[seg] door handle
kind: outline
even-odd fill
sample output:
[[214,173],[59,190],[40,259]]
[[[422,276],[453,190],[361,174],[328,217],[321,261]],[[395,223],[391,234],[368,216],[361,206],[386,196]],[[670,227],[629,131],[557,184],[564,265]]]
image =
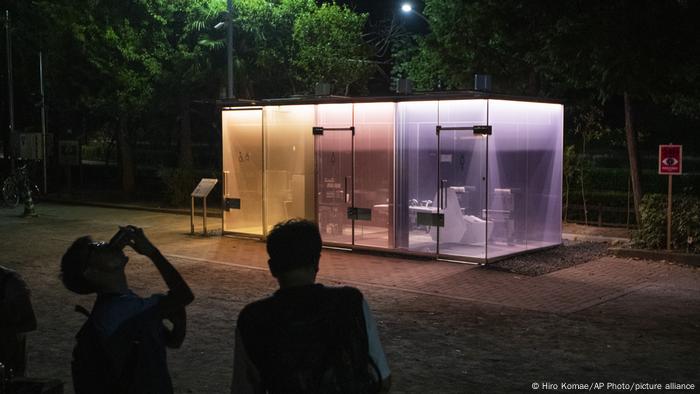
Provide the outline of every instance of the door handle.
[[442,179],[440,183],[441,195],[441,199],[440,203],[442,209],[445,209],[446,205],[446,191],[447,179]]
[[352,177],[349,176],[346,176],[344,179],[344,187],[345,203],[348,204],[350,200],[350,194],[348,191],[348,179]]
[[229,171],[223,171],[223,184],[222,186],[224,199],[226,197],[228,197],[228,181]]

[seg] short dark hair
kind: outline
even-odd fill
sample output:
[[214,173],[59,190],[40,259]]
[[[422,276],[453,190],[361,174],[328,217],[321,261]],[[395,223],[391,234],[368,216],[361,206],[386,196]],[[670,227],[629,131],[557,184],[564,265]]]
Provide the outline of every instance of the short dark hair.
[[95,288],[83,275],[89,262],[90,246],[93,242],[92,238],[88,236],[84,236],[75,240],[62,257],[61,262],[61,272],[60,277],[65,287],[69,290],[78,294],[88,294],[96,292]]
[[267,250],[269,257],[269,266],[273,275],[306,266],[317,266],[320,258],[321,248],[321,237],[317,224],[308,220],[296,218],[276,224],[267,237]]

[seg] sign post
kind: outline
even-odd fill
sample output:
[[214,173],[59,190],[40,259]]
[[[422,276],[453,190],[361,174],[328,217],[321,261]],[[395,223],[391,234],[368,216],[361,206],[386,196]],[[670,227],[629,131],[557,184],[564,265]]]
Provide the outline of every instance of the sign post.
[[208,195],[217,183],[219,181],[216,179],[206,178],[202,178],[199,183],[191,194],[191,234],[194,234],[194,219],[195,201],[195,197],[202,198],[203,200],[203,235],[208,236],[206,225],[207,215],[207,207],[206,200]]
[[667,250],[671,250],[671,233],[672,211],[672,175],[680,175],[682,172],[682,145],[676,145],[670,144],[668,145],[659,145],[659,162],[658,173],[662,175],[668,175],[667,228]]

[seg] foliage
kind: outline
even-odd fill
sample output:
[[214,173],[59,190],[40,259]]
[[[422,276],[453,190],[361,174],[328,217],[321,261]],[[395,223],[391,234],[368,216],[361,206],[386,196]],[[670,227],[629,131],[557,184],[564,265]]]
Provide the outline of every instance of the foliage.
[[310,91],[316,82],[329,82],[334,84],[334,93],[348,95],[352,86],[357,91],[362,90],[374,69],[369,60],[369,49],[362,39],[363,29],[367,19],[367,14],[357,14],[348,8],[332,4],[323,4],[312,12],[300,15],[295,22],[293,36],[296,52],[293,62],[296,69],[297,78],[303,85],[306,91]]
[[165,202],[172,206],[186,206],[190,201],[190,195],[195,185],[195,176],[192,169],[182,168],[174,168],[162,167],[158,169],[158,174],[166,188]]
[[[700,253],[700,206],[700,199],[696,196],[679,194],[673,196],[672,229],[672,248],[693,253]],[[642,200],[641,213],[641,222],[638,230],[634,233],[633,241],[635,246],[650,249],[664,249],[666,245],[667,219],[667,196],[659,194],[646,194]]]

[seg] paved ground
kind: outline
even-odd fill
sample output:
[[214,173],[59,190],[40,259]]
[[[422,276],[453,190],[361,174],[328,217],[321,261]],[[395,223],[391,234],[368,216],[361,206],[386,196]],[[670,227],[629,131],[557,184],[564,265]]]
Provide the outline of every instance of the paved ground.
[[[655,262],[607,257],[538,277],[526,277],[461,264],[393,258],[324,249],[319,280],[326,283],[355,285],[364,291],[377,316],[381,334],[395,378],[393,392],[419,393],[430,392],[531,392],[534,383],[564,383],[687,383],[700,384],[697,353],[700,343],[700,270]],[[108,239],[120,224],[131,223],[142,227],[192,285],[198,298],[189,310],[190,333],[183,349],[170,353],[172,375],[178,392],[226,392],[230,374],[233,329],[238,311],[248,302],[274,290],[274,283],[267,272],[263,242],[226,237],[189,236],[189,217],[140,211],[41,204],[38,218],[19,219],[20,209],[0,209],[0,262],[23,273],[32,287],[41,329],[30,338],[30,374],[70,380],[69,363],[73,336],[83,319],[71,310],[76,302],[89,306],[92,297],[77,297],[62,289],[57,277],[58,259],[69,243],[79,235],[91,233],[95,238]],[[136,255],[128,267],[133,288],[145,294],[163,289],[155,270]],[[210,226],[215,229],[219,222],[210,220]]]

